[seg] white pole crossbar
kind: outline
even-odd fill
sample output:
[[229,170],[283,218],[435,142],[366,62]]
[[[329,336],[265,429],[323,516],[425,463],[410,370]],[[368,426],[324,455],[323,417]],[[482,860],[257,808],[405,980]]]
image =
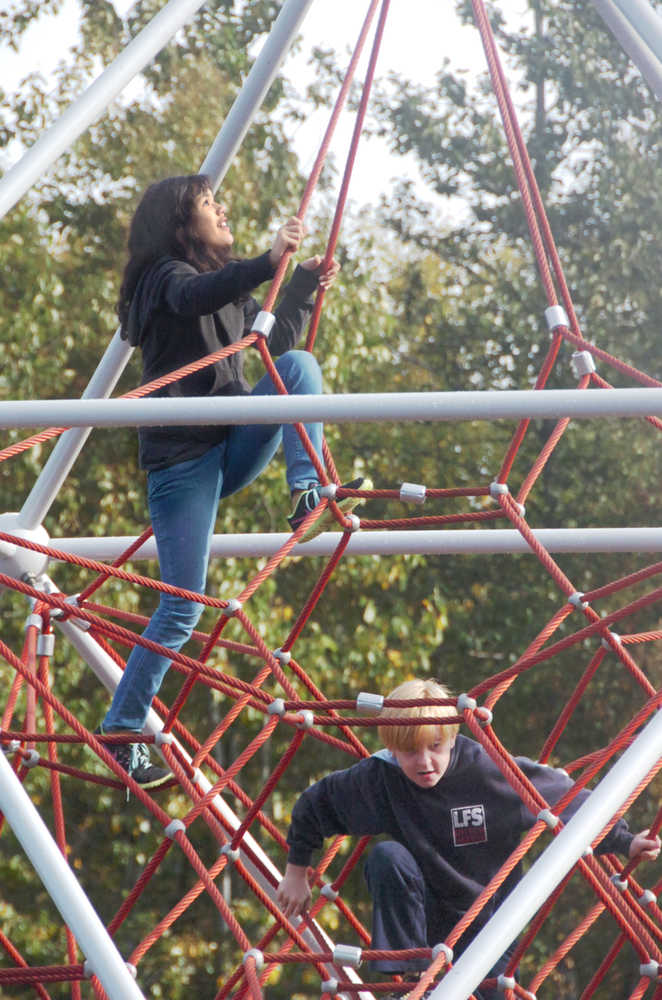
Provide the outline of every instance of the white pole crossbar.
[[501,905],[448,973],[430,995],[430,1000],[466,1000],[489,973],[493,966],[617,812],[659,759],[662,745],[662,713],[657,712],[616,764],[612,768]]
[[[345,551],[346,557],[384,555],[526,554],[532,551],[518,530],[490,529],[360,531],[353,534]],[[662,552],[662,528],[649,527],[627,528],[540,529],[532,531],[536,539],[550,553],[585,553]],[[255,533],[242,534],[218,534],[213,536],[210,554],[212,558],[270,558],[285,544],[290,535],[286,533]],[[130,536],[108,537],[53,538],[49,541],[52,547],[77,557],[103,561],[116,561],[136,539]],[[330,557],[336,549],[339,536],[337,532],[326,532],[311,540],[297,545],[292,551],[292,557]],[[132,561],[157,558],[156,543],[152,537],[131,557]]]
[[403,393],[367,393],[326,395],[199,397],[174,398],[47,400],[0,402],[0,427],[87,426],[158,426],[181,425],[290,423],[320,420],[330,422],[413,421],[446,421],[539,418],[545,419],[574,418],[662,416],[662,388],[642,387],[591,391],[571,389]]

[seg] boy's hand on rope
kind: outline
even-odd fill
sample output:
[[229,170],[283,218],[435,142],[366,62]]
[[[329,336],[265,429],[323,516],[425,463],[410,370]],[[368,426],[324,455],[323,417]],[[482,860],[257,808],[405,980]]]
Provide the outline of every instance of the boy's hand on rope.
[[287,863],[285,873],[276,892],[276,901],[286,918],[302,915],[308,908],[312,895],[307,876],[307,870],[306,866],[295,865]]
[[283,254],[287,252],[293,252],[297,250],[307,232],[303,223],[300,219],[294,216],[287,220],[280,228],[277,233],[272,247],[269,254],[270,260],[273,267],[277,267]]
[[655,836],[651,837],[649,829],[646,829],[634,836],[630,846],[628,854],[630,859],[647,860],[656,860],[659,856],[662,843],[659,836]]
[[335,280],[340,270],[340,264],[333,258],[327,267],[324,266],[324,258],[319,255],[316,255],[301,262],[300,266],[306,270],[313,271],[316,273],[319,285],[324,289],[329,288]]

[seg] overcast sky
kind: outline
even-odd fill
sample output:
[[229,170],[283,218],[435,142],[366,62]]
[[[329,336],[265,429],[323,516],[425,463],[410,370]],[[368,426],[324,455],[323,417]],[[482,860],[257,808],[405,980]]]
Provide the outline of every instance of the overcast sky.
[[[392,0],[377,69],[378,76],[393,71],[418,83],[430,84],[447,56],[455,68],[479,73],[486,65],[477,29],[459,25],[452,0]],[[340,64],[346,65],[368,8],[368,0],[315,0],[303,23],[304,45],[300,54],[286,59],[283,71],[293,82],[302,83],[311,77],[306,65],[307,56],[314,46],[332,47],[338,52]],[[47,75],[77,37],[77,0],[66,0],[58,17],[46,16],[28,30],[18,58],[5,46],[0,46],[0,86],[12,93],[22,77],[37,69]],[[402,168],[402,161],[395,162],[376,139],[362,145],[356,165],[351,188],[351,199],[362,203],[376,200],[380,192],[389,189],[391,177]],[[313,115],[290,135],[301,158],[304,172],[311,167],[326,123],[327,115]],[[348,117],[338,129],[333,149],[337,163],[341,170],[352,127],[352,120]],[[368,60],[371,41],[366,46],[358,77],[362,78]],[[129,0],[116,0],[115,6],[121,14],[130,6]],[[504,7],[514,11],[520,0],[504,0]]]

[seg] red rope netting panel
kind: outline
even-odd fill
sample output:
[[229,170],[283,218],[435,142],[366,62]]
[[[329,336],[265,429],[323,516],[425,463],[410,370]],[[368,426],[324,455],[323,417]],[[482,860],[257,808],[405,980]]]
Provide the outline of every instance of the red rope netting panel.
[[[357,995],[367,989],[345,954],[339,959],[326,926],[343,940],[357,941],[361,958],[424,958],[430,966],[416,987],[396,979],[369,984],[372,994],[403,993],[416,1000],[449,966],[451,952],[427,948],[398,953],[371,951],[369,931],[338,894],[356,879],[370,839],[361,838],[348,854],[342,837],[331,841],[309,878],[315,894],[309,913],[296,926],[282,916],[273,899],[287,852],[283,825],[268,813],[282,778],[302,754],[321,759],[331,750],[345,755],[348,764],[369,754],[360,736],[379,724],[359,698],[328,700],[294,655],[299,640],[323,614],[322,600],[349,543],[353,527],[333,500],[325,500],[230,600],[180,590],[124,568],[151,534],[149,527],[110,566],[4,532],[1,541],[76,567],[89,578],[77,596],[0,574],[0,583],[34,603],[20,657],[0,640],[0,654],[14,673],[1,722],[0,739],[20,780],[29,788],[33,773],[47,774],[56,842],[65,856],[71,852],[66,823],[66,780],[106,785],[110,792],[127,788],[162,834],[107,926],[111,935],[136,923],[156,881],[167,878],[169,860],[177,851],[191,878],[185,892],[154,926],[139,933],[127,958],[136,968],[178,923],[187,919],[203,894],[217,910],[238,955],[235,971],[217,986],[216,997],[259,998],[273,971],[310,965],[325,986],[324,996]],[[519,421],[494,482],[428,488],[410,484],[336,493],[336,500],[355,493],[365,500],[468,501],[463,512],[361,520],[362,530],[430,529],[503,520],[519,533],[560,597],[560,606],[512,665],[472,685],[457,715],[431,717],[442,727],[462,720],[533,817],[549,807],[497,735],[504,696],[520,678],[534,675],[544,691],[546,669],[568,650],[588,660],[539,753],[541,763],[562,752],[563,737],[589,703],[597,680],[616,663],[641,705],[600,748],[564,766],[578,776],[573,791],[549,809],[557,816],[580,789],[597,780],[658,710],[661,702],[636,655],[662,638],[655,619],[645,631],[639,623],[641,615],[659,615],[662,587],[654,587],[661,562],[583,594],[537,538],[522,506],[536,487],[571,421],[558,420],[513,496],[507,486],[531,422]],[[137,644],[170,657],[181,687],[169,703],[156,698],[154,706],[164,723],[157,742],[185,804],[175,821],[148,792],[129,780],[97,739],[58,698],[49,674],[54,621],[92,645],[109,670],[123,669],[122,651]],[[592,997],[621,954],[652,972],[638,975],[628,1000],[653,990],[654,971],[662,960],[662,914],[654,899],[661,885],[646,890],[633,876],[635,865],[608,856],[581,859],[554,892],[519,941],[506,975],[535,959],[538,937],[562,906],[568,888],[580,879],[589,900],[581,917],[532,975],[528,988],[535,994],[600,921],[613,927],[607,954],[582,996]],[[662,384],[587,341],[581,333],[484,6],[473,2],[547,306],[563,305],[567,323],[554,313],[550,342],[535,387],[544,392],[565,341],[641,385]],[[252,610],[255,596],[282,567],[310,526],[329,506],[341,529],[336,547],[276,651],[268,648]],[[158,593],[171,593],[202,603],[218,616],[208,632],[197,632],[198,655],[177,654],[137,635],[130,626],[143,626],[148,618],[91,602],[92,595],[110,579]],[[0,969],[0,983],[29,985],[38,996],[48,998],[47,983],[66,981],[77,999],[84,972],[69,930],[63,937],[66,965],[35,966],[1,933],[0,946],[12,968]],[[335,251],[389,7],[383,0],[325,255],[328,264]],[[546,823],[538,819],[443,943],[451,949],[492,901],[507,877],[549,834]],[[379,4],[372,0],[296,215],[304,219]],[[285,392],[263,338],[255,330],[244,340],[123,396],[137,398],[254,344],[280,393]],[[219,886],[230,865],[247,898],[255,898],[265,915],[265,929],[253,940]],[[183,723],[184,710],[199,691],[228,705],[207,734],[194,733]],[[341,482],[327,444],[319,461],[302,425],[296,426],[322,482]],[[255,765],[272,739],[286,735],[280,759],[254,782]],[[54,427],[0,451],[2,462],[62,433]],[[576,389],[608,390],[611,384],[594,371],[579,370]],[[273,307],[288,264],[283,258],[264,302],[266,312]],[[314,347],[324,292],[316,300],[305,346]],[[622,812],[643,793],[658,770],[654,767],[623,805]],[[504,985],[505,998],[531,996],[523,985]],[[199,845],[210,838],[219,848],[211,860]],[[98,774],[93,764],[95,754],[113,776]],[[580,613],[582,625],[567,632],[574,610]],[[662,827],[662,810],[649,825],[654,834]],[[631,634],[612,631],[635,620]],[[417,702],[386,703],[405,710]],[[139,739],[153,746],[157,739],[149,734]],[[627,590],[652,588],[627,598]],[[231,758],[220,753],[232,742]],[[608,612],[597,610],[608,599]]]

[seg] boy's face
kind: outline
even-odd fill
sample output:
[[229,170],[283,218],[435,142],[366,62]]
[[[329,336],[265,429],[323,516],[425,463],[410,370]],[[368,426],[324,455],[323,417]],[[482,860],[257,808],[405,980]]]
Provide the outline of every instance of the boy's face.
[[449,765],[454,741],[437,738],[432,742],[418,749],[410,750],[393,750],[394,755],[406,777],[420,787],[425,788],[433,788],[444,775]]

